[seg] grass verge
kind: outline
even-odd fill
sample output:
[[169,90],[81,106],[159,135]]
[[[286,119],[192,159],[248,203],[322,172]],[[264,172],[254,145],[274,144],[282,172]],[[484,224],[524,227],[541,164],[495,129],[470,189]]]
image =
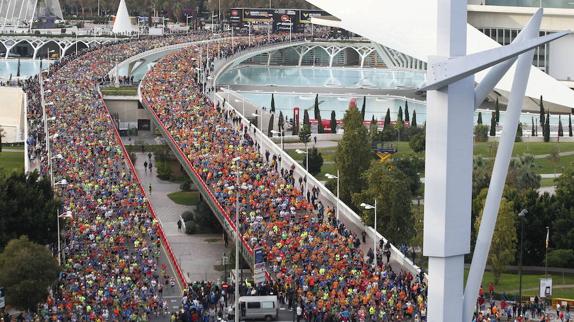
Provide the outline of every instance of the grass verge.
[[179,192],[175,192],[168,194],[168,197],[174,202],[181,205],[192,206],[196,206],[199,202],[199,192],[195,191],[181,191]]

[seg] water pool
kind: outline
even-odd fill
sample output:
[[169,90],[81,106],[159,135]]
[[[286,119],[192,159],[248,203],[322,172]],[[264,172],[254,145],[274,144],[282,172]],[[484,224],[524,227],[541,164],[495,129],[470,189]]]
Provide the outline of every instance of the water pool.
[[418,88],[425,82],[425,71],[410,71],[375,68],[345,68],[303,67],[291,66],[287,67],[247,66],[240,66],[228,70],[222,74],[218,80],[218,84],[231,85],[262,85],[285,86],[322,87],[347,88],[397,89],[411,89]]
[[[20,77],[28,77],[33,76],[38,74],[40,70],[40,64],[42,65],[42,69],[46,70],[53,61],[47,60],[43,60],[41,64],[40,60],[22,59],[24,60],[20,60]],[[8,80],[11,74],[14,79],[18,72],[18,59],[0,59],[0,79]]]

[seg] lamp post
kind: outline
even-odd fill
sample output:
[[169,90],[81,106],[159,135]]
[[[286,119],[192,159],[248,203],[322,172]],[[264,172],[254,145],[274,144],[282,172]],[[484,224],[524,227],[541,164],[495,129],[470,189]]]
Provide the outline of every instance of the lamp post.
[[309,160],[308,145],[306,144],[305,143],[306,151],[300,150],[301,149],[296,149],[296,153],[301,154],[305,154],[306,156],[306,172],[308,172],[309,162]]
[[377,244],[376,246],[377,240],[377,203],[376,198],[373,206],[362,202],[360,206],[368,210],[373,209],[374,209],[374,227],[375,233],[373,237],[374,260],[374,265],[376,269],[377,265]]
[[280,131],[274,130],[269,131],[274,134],[276,134],[280,136],[280,143],[281,149],[280,147],[281,152],[280,161],[280,167],[282,170],[283,152],[284,152],[283,147],[283,136],[284,136],[282,132]]
[[256,126],[258,126],[260,131],[263,133],[262,124],[262,115],[256,113],[252,113],[251,115],[258,118],[258,122],[257,122]]
[[545,278],[548,278],[547,269],[548,264],[547,263],[547,257],[549,242],[549,226],[546,226],[547,236],[546,235],[545,252]]
[[336,216],[337,222],[339,219],[339,201],[340,203],[339,195],[340,177],[339,169],[337,169],[337,174],[336,176],[328,173],[325,174],[326,177],[330,179],[336,179],[337,181],[337,186],[336,190],[337,195],[336,212]]
[[225,251],[222,257],[222,263],[224,267],[224,283],[227,283],[227,272],[226,268],[229,258],[226,254]]
[[523,209],[518,215],[520,222],[520,231],[521,229],[520,238],[520,244],[519,265],[519,305],[521,305],[522,295],[522,273],[523,251],[524,229],[524,222],[525,218],[528,213],[527,209]]
[[240,157],[236,157],[231,160],[236,166],[236,210],[235,227],[236,231],[235,246],[235,283],[234,310],[235,308],[234,319],[235,322],[239,322],[239,285],[240,287],[239,278],[239,245],[240,232],[239,227],[239,197],[240,199],[239,187],[240,183],[239,176],[240,175],[239,166]]

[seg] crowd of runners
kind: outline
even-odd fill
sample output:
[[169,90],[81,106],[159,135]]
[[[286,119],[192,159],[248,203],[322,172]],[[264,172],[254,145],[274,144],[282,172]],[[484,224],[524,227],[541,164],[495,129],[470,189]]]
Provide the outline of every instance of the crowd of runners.
[[[200,94],[200,86],[197,81],[197,67],[212,65],[204,61],[200,63],[199,48],[194,46],[187,49],[163,58],[148,74],[142,84],[142,94],[145,103],[155,114],[206,183],[228,216],[234,220],[237,188],[239,190],[240,228],[244,241],[252,247],[263,247],[267,262],[272,271],[280,292],[291,295],[310,321],[337,320],[370,320],[385,321],[424,320],[426,315],[426,286],[419,275],[413,276],[410,272],[394,271],[387,262],[379,261],[377,268],[372,266],[372,251],[365,254],[361,249],[361,239],[334,219],[334,208],[321,206],[316,189],[308,197],[304,195],[306,180],[294,176],[293,168],[279,169],[277,155],[264,154],[252,136],[252,127],[237,121],[237,114],[213,102]],[[265,38],[252,38],[252,43]],[[237,174],[240,182],[237,187]]]
[[[150,315],[164,312],[166,303],[162,299],[163,289],[175,287],[175,277],[168,271],[165,258],[161,258],[160,228],[150,211],[144,193],[127,163],[112,121],[97,87],[106,74],[116,64],[140,52],[167,45],[205,38],[204,34],[126,42],[105,46],[80,53],[80,57],[65,58],[51,67],[42,84],[38,78],[27,81],[25,87],[29,104],[28,114],[29,126],[28,141],[30,158],[38,160],[40,171],[54,180],[57,193],[62,202],[60,215],[65,234],[62,243],[62,271],[57,287],[39,311],[44,320],[74,321],[147,320]],[[51,158],[48,156],[44,130],[47,121]],[[44,89],[44,107],[40,93],[41,84]]]

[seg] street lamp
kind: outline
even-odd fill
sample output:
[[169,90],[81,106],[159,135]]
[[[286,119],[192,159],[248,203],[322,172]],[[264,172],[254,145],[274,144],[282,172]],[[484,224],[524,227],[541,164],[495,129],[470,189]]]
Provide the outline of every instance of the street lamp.
[[373,237],[374,261],[374,265],[376,269],[377,265],[377,247],[376,242],[377,242],[376,238],[377,234],[377,211],[376,207],[377,203],[376,198],[373,206],[365,203],[361,203],[360,206],[368,210],[373,209],[374,209],[374,226],[375,234]]
[[306,156],[306,170],[308,173],[309,159],[308,147],[306,143],[306,151],[300,150],[301,149],[296,149],[296,153],[301,154],[305,154]]
[[227,275],[226,266],[228,262],[229,258],[224,251],[222,258],[222,263],[224,267],[224,283],[227,283]]
[[235,102],[242,102],[242,116],[245,117],[245,98],[246,97],[242,96],[242,100],[236,99],[235,98]]
[[518,215],[520,222],[520,227],[521,231],[520,236],[520,245],[519,266],[519,306],[521,305],[522,295],[522,269],[523,251],[524,229],[524,220],[528,212],[526,209],[523,209]]
[[280,158],[280,167],[282,170],[283,152],[284,152],[283,147],[283,139],[284,133],[283,133],[280,131],[274,130],[269,131],[274,134],[276,134],[280,136],[281,155]]
[[235,246],[235,270],[236,268],[235,277],[235,289],[234,304],[235,308],[234,321],[239,322],[239,285],[240,287],[239,278],[239,243],[240,234],[239,225],[239,201],[240,195],[239,188],[240,184],[239,175],[240,175],[239,166],[240,157],[236,157],[232,159],[232,163],[236,165],[236,210],[235,227],[236,231]]
[[337,196],[336,215],[337,222],[339,219],[339,200],[340,202],[339,195],[339,184],[340,176],[338,168],[337,170],[337,174],[336,176],[328,173],[325,174],[326,177],[330,179],[336,179],[337,181],[337,192],[336,190]]
[[259,128],[261,132],[263,132],[262,125],[262,115],[256,113],[252,113],[251,115],[258,118],[258,121],[256,125],[258,125]]

